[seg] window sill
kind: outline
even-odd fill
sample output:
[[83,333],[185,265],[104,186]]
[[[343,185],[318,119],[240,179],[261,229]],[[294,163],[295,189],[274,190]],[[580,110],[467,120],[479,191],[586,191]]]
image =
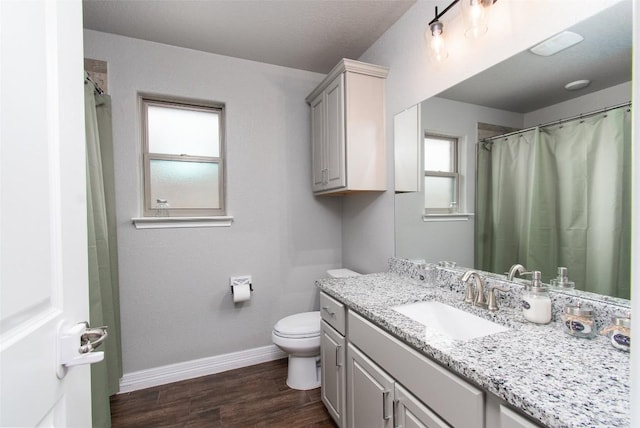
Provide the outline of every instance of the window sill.
[[136,229],[151,229],[174,228],[191,228],[214,227],[229,227],[233,221],[233,216],[216,216],[214,217],[146,217],[132,218],[132,222]]
[[474,216],[474,213],[449,213],[445,214],[423,214],[423,222],[433,222],[454,221],[467,221]]

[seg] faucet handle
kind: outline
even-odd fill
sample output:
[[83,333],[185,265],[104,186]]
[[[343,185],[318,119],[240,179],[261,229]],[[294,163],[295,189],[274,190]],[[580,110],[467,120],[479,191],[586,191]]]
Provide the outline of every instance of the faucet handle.
[[475,301],[473,302],[473,306],[474,306],[486,309],[488,306],[486,299],[485,299],[483,287],[481,284],[479,288],[477,291],[477,293]]
[[466,286],[466,290],[464,302],[469,304],[473,304],[473,301],[474,303],[476,297],[475,292],[476,291],[473,282],[469,282]]
[[502,286],[496,285],[492,285],[489,287],[488,310],[491,311],[495,311],[499,310],[496,298],[495,290],[499,290],[500,291],[505,292],[509,291],[509,288]]

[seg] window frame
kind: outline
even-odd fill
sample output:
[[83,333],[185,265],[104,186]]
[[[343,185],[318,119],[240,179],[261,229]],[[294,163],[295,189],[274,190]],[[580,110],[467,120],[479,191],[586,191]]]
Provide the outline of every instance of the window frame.
[[424,161],[424,156],[427,152],[426,143],[426,139],[445,140],[451,142],[452,152],[452,166],[453,172],[436,171],[428,170],[424,164],[423,169],[424,177],[450,177],[454,179],[454,186],[453,199],[450,203],[455,203],[455,208],[451,207],[447,208],[439,208],[427,207],[427,203],[426,199],[428,187],[423,182],[424,194],[424,211],[425,215],[437,215],[450,214],[455,215],[460,212],[460,193],[461,189],[460,158],[460,139],[457,137],[425,131],[423,137],[423,163]]
[[[218,182],[219,208],[180,208],[168,207],[168,218],[195,217],[215,217],[226,216],[226,158],[225,129],[225,104],[194,100],[190,100],[173,97],[144,94],[139,94],[139,100],[141,116],[143,185],[143,218],[157,218],[157,209],[153,207],[151,199],[151,161],[156,160],[164,160],[184,162],[214,163],[218,165]],[[218,115],[219,157],[201,156],[194,156],[186,154],[172,154],[150,153],[149,148],[148,106],[157,106],[168,108],[182,109],[192,111],[214,112]]]

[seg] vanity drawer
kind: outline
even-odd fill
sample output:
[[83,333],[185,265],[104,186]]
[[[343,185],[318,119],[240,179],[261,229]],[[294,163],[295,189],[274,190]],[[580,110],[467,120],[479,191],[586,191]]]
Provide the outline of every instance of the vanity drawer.
[[345,309],[344,305],[321,291],[320,296],[320,310],[322,319],[332,326],[336,330],[342,335],[344,336],[346,331],[345,324]]
[[476,428],[484,428],[484,392],[439,365],[352,311],[348,311],[348,337],[350,342],[355,345],[449,424],[455,427]]

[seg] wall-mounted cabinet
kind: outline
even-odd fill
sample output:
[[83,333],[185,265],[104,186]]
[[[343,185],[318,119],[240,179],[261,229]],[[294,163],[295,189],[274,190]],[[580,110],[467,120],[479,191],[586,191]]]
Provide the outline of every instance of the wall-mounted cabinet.
[[384,102],[385,80],[388,73],[387,68],[351,60],[343,59],[306,99],[311,108],[312,176],[312,186],[315,194],[343,194],[362,191],[386,191],[386,158]]

